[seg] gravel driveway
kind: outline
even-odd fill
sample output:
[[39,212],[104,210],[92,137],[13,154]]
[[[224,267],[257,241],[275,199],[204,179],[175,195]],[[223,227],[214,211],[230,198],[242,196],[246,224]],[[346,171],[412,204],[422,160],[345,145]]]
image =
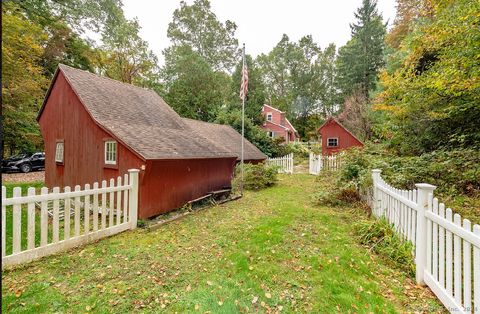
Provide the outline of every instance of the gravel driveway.
[[21,183],[36,182],[40,182],[38,181],[44,182],[45,175],[45,171],[33,171],[29,173],[2,173],[2,184],[5,183]]

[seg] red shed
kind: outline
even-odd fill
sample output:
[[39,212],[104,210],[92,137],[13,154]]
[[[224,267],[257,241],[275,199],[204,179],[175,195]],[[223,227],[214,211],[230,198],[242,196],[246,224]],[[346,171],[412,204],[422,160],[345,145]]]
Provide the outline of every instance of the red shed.
[[331,155],[336,153],[344,149],[351,147],[363,147],[364,144],[354,135],[346,128],[339,122],[334,118],[330,116],[325,122],[318,130],[319,135],[320,133],[322,144],[322,155]]
[[[193,129],[153,91],[117,81],[63,65],[59,65],[46,96],[39,114],[38,119],[45,144],[46,161],[45,166],[45,180],[48,187],[81,185],[117,177],[124,174],[131,168],[141,169],[140,175],[139,204],[139,218],[148,218],[182,206],[187,202],[207,194],[212,191],[230,187],[234,167],[238,153],[203,136]],[[239,146],[241,136],[237,133]]]

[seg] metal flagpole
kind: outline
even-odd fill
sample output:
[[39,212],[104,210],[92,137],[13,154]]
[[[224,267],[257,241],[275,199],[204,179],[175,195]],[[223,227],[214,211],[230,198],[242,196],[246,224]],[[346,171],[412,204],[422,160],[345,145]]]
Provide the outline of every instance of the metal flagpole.
[[[244,177],[244,122],[245,102],[246,94],[244,91],[242,99],[242,125],[241,154],[241,195],[243,195]],[[242,82],[244,78],[244,74],[243,72],[245,69],[245,43],[243,43],[243,57],[242,78]]]

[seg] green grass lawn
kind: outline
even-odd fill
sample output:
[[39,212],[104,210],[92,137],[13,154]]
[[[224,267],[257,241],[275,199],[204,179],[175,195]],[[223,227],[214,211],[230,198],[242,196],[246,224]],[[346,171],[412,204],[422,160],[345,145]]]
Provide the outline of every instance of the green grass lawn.
[[309,196],[315,187],[315,177],[306,175],[282,175],[277,186],[257,192],[247,192],[242,199],[198,212],[149,232],[143,229],[127,232],[66,253],[46,258],[22,267],[2,271],[2,311],[34,313],[43,312],[129,312],[196,312],[203,313],[284,312],[327,313],[331,312],[360,313],[444,311],[429,290],[415,286],[410,278],[398,269],[393,269],[388,261],[376,256],[358,244],[353,234],[353,225],[358,215],[347,209],[334,209],[313,206]]

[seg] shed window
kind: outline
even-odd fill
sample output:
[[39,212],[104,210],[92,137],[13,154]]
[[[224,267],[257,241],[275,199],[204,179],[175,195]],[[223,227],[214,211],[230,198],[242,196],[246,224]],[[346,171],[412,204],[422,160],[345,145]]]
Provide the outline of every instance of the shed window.
[[267,121],[272,121],[272,113],[267,113]]
[[272,131],[268,131],[267,134],[270,138],[274,138],[275,134],[276,133]]
[[338,138],[328,138],[327,141],[327,147],[334,147],[338,146]]
[[117,142],[115,141],[106,141],[105,144],[105,164],[115,165],[117,161]]
[[59,163],[63,163],[64,161],[64,142],[57,142],[56,145],[55,158],[55,162]]

